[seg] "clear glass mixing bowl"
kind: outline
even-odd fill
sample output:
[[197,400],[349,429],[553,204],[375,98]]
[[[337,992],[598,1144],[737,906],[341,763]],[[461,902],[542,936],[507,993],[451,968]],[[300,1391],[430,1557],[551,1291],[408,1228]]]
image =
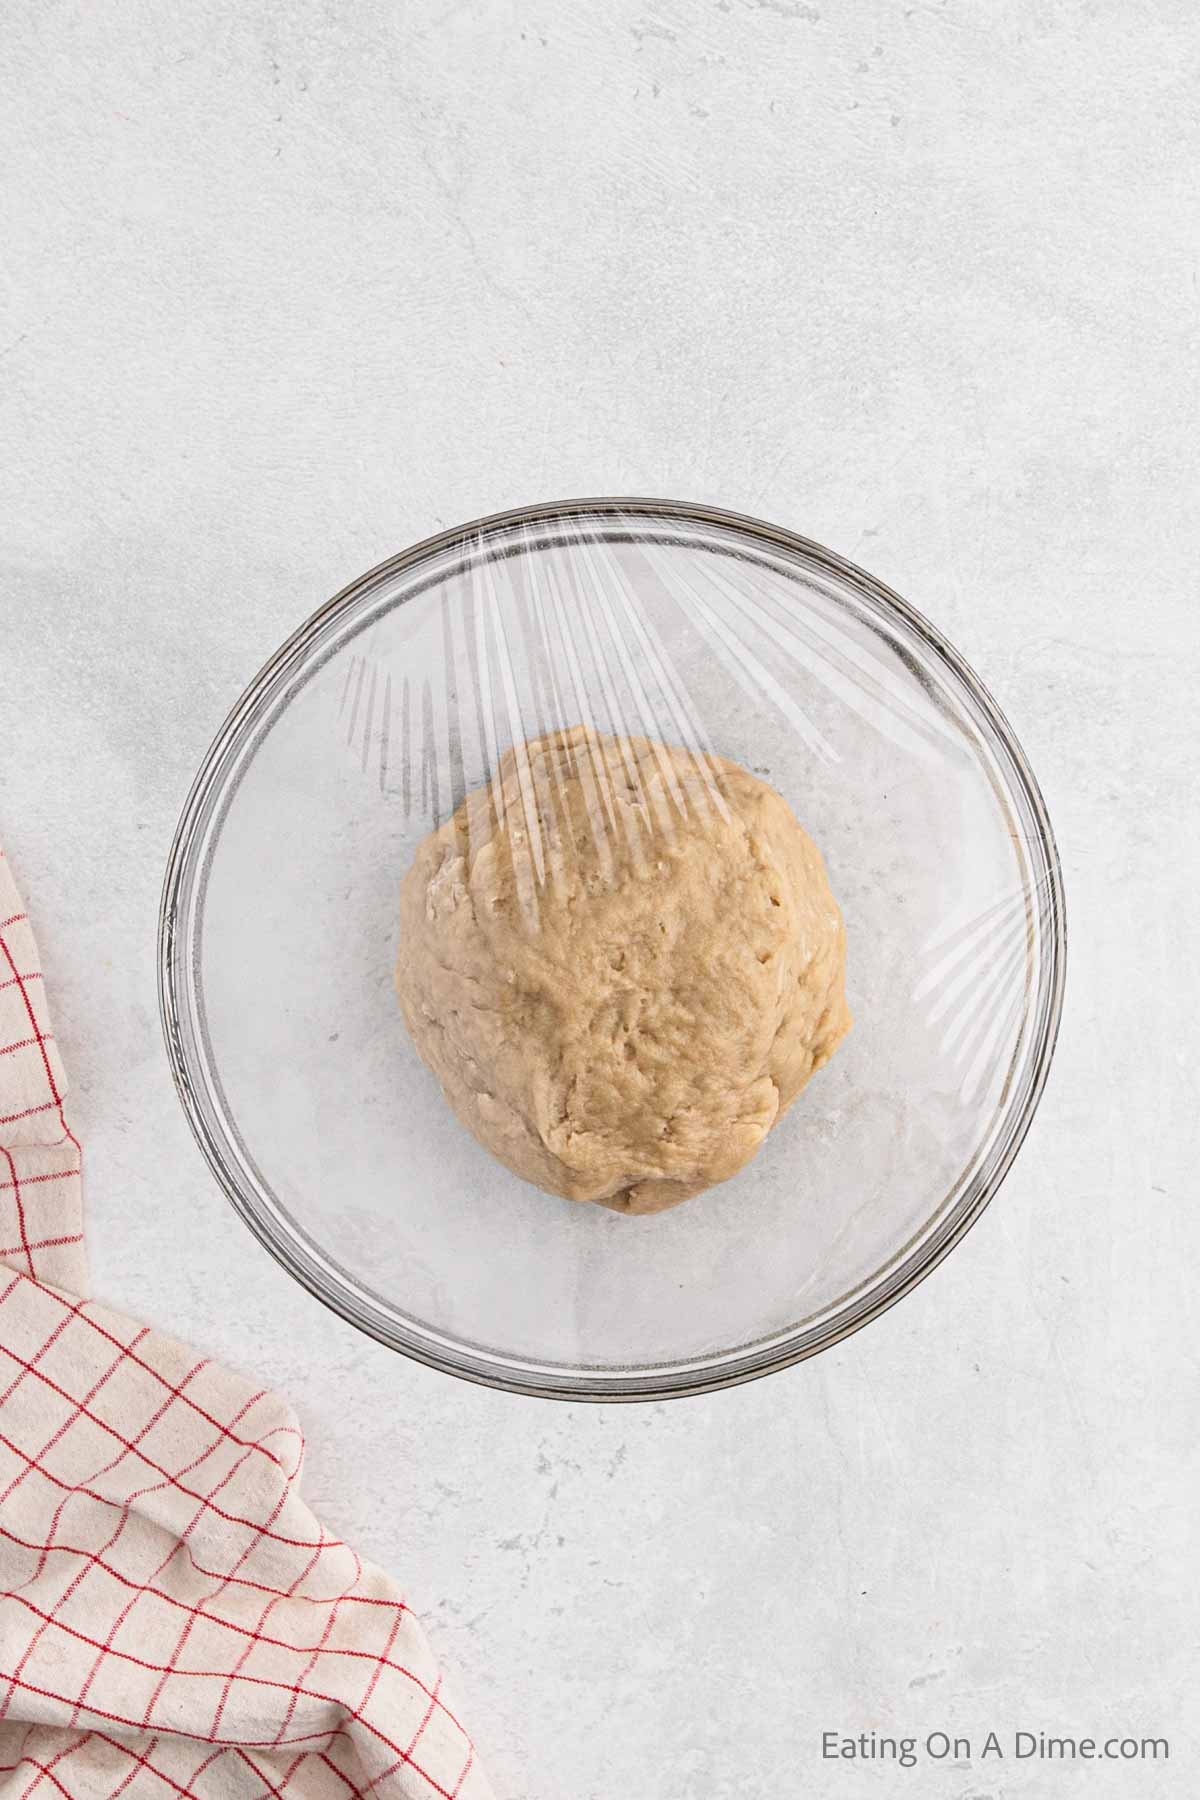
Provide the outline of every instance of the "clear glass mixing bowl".
[[[1032,772],[998,708],[965,663],[926,621],[876,580],[820,546],[758,521],[683,503],[600,499],[533,507],[451,531],[396,556],[331,599],[269,660],[222,727],[191,790],[169,861],[160,922],[161,1003],[172,1069],[192,1127],[222,1186],[261,1241],[311,1292],[372,1336],[437,1368],[511,1390],[584,1399],[661,1398],[730,1384],[792,1363],[836,1342],[891,1304],[944,1257],[994,1194],[1026,1133],[1048,1071],[1061,1007],[1065,940],[1061,877],[1049,821]],[[409,1040],[393,995],[398,883],[417,843],[515,740],[580,722],[712,750],[759,773],[781,792],[822,849],[847,924],[853,1032],[740,1175],[664,1215],[632,1218],[541,1194],[501,1167],[458,1124]]]

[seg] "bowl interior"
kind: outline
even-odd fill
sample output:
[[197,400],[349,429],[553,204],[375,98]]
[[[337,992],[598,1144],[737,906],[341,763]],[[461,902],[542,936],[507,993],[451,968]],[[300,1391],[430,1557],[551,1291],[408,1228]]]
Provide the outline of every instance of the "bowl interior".
[[[818,1349],[876,1310],[934,1259],[988,1195],[1027,1123],[1052,1042],[1061,960],[1057,873],[1036,790],[984,692],[929,628],[881,588],[818,548],[748,522],[664,505],[595,504],[493,520],[397,559],[329,604],[261,674],[216,744],[189,804],[168,881],[164,974],[172,1051],[194,1125],[235,1201],[293,1270],[356,1323],[447,1368],[506,1385],[582,1395],[682,1392]],[[630,1218],[544,1196],[501,1167],[457,1122],[410,1043],[393,995],[398,883],[416,845],[515,740],[579,721],[716,751],[772,782],[819,844],[846,921],[853,1033],[743,1172],[663,1216]]]

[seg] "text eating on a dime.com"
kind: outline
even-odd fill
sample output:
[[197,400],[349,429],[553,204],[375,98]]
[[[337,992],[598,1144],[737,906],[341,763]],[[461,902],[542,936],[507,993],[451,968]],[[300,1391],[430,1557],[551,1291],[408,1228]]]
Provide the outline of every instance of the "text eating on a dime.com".
[[827,1762],[890,1762],[909,1769],[923,1762],[965,1764],[990,1762],[1165,1761],[1171,1756],[1168,1739],[1132,1731],[1082,1734],[1056,1734],[1032,1730],[989,1730],[968,1735],[940,1730],[905,1735],[872,1730],[855,1733],[824,1729],[820,1739],[820,1758]]

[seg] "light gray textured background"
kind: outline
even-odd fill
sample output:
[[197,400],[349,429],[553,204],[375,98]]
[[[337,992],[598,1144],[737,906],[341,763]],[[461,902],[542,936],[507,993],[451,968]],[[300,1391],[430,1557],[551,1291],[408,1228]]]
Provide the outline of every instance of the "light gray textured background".
[[[310,1432],[309,1494],[327,1520],[405,1580],[444,1657],[503,1800],[743,1800],[744,1796],[1171,1797],[1196,1794],[1197,1207],[1196,688],[1197,153],[1200,34],[1190,0],[1019,0],[1015,3],[557,0],[369,4],[9,0],[0,51],[14,99],[0,127],[5,184],[0,634],[0,819],[41,933],[83,1136],[96,1291],[290,1391]],[[156,1019],[153,938],[163,860],[190,777],[224,711],[279,638],[348,577],[438,526],[534,498],[607,491],[669,493],[763,513],[859,559],[930,613],[994,687],[1040,773],[1065,854],[1073,940],[1065,1031],[1041,1116],[1000,1199],[945,1266],[902,1305],[831,1355],[743,1390],[661,1408],[596,1411],[508,1399],[413,1368],[321,1311],[259,1251],[209,1179],[171,1091]],[[1165,1732],[1171,1765],[821,1767],[819,1730]]]

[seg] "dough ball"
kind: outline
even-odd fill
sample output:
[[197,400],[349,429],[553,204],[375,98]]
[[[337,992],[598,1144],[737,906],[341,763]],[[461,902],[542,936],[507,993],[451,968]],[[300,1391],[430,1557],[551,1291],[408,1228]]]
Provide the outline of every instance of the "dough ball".
[[511,1171],[553,1194],[637,1214],[665,1209],[733,1175],[754,1156],[767,1134],[850,1028],[844,993],[845,930],[818,851],[778,793],[737,765],[642,738],[611,737],[577,726],[508,750],[492,783],[469,794],[452,817],[423,841],[402,883],[397,992],[413,1041],[463,1125]]

